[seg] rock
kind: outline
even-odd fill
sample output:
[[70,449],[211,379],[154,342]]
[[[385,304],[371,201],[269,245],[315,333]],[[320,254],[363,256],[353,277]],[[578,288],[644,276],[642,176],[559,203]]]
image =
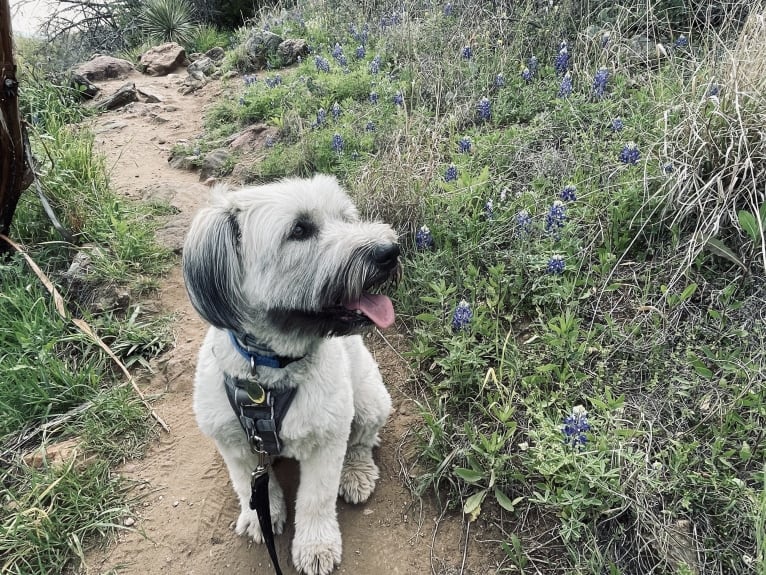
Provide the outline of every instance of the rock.
[[225,55],[225,50],[220,47],[215,47],[205,52],[205,56],[211,60],[216,63],[220,63],[224,59]]
[[82,96],[89,99],[93,99],[100,91],[100,89],[83,76],[78,74],[73,74],[70,80],[70,85]]
[[202,161],[200,177],[203,180],[208,178],[208,177],[217,175],[225,171],[227,165],[232,159],[231,153],[228,150],[221,148],[209,152],[203,157]]
[[276,132],[276,129],[270,129],[266,124],[258,123],[250,126],[243,131],[236,134],[228,139],[228,143],[229,147],[235,150],[240,150],[244,148],[251,148],[255,147],[256,143],[265,139],[266,135],[265,132],[269,131]]
[[110,110],[125,106],[130,103],[138,100],[138,94],[134,83],[129,83],[122,86],[113,94],[106,99],[101,101],[96,104],[96,108],[103,110]]
[[187,72],[192,75],[196,72],[201,72],[201,73],[209,76],[213,74],[216,70],[216,65],[211,59],[206,56],[202,56],[202,57],[191,63],[187,68]]
[[196,168],[201,162],[201,155],[177,155],[173,154],[168,160],[170,167],[175,169],[192,170]]
[[101,55],[97,55],[89,61],[81,64],[74,70],[73,75],[82,77],[91,82],[117,78],[124,78],[134,69],[132,64],[127,60]]
[[23,460],[28,466],[36,468],[51,467],[59,467],[70,462],[74,459],[79,469],[96,458],[96,454],[84,455],[81,447],[79,438],[72,438],[60,442],[40,447],[35,450],[24,455]]
[[135,523],[135,519],[131,517],[128,517],[124,519],[123,524],[124,526],[129,527],[133,526]]
[[309,53],[309,47],[307,41],[304,39],[286,39],[278,45],[277,51],[282,61],[282,64],[286,66],[291,65],[297,62],[299,57],[304,59]]
[[252,30],[244,43],[245,52],[248,57],[250,64],[248,71],[253,71],[265,68],[269,58],[277,56],[277,52],[279,45],[284,41],[281,37],[271,32],[263,30]]
[[159,103],[163,100],[158,96],[138,87],[137,90],[138,94],[143,98],[146,103]]
[[141,56],[140,65],[141,71],[152,76],[164,76],[183,65],[186,59],[186,54],[184,48],[175,42],[170,42],[151,48]]
[[239,73],[235,70],[231,70],[229,71],[228,71],[222,75],[222,79],[226,80],[229,79],[239,76]]

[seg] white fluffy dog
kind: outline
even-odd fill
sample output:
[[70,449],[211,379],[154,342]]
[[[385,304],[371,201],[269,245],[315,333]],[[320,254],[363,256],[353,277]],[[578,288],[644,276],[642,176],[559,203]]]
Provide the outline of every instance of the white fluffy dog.
[[[367,292],[390,279],[399,270],[397,235],[388,225],[361,221],[357,210],[333,177],[317,175],[311,179],[294,179],[232,191],[216,188],[212,205],[201,210],[194,219],[183,250],[184,275],[189,296],[197,312],[211,325],[199,354],[194,393],[194,407],[200,430],[213,438],[227,466],[242,507],[235,530],[263,542],[256,511],[250,509],[251,475],[259,461],[227,395],[225,380],[256,381],[256,387],[274,393],[295,387],[294,398],[280,425],[281,455],[300,461],[292,560],[298,570],[311,575],[330,573],[341,561],[341,537],[336,512],[337,494],[353,504],[365,501],[372,494],[379,473],[371,454],[392,405],[375,362],[357,332],[373,324],[386,328],[394,322],[394,310],[387,296]],[[287,513],[281,488],[271,473],[268,490],[273,531],[281,534]],[[279,366],[263,365],[252,357],[274,359]]]

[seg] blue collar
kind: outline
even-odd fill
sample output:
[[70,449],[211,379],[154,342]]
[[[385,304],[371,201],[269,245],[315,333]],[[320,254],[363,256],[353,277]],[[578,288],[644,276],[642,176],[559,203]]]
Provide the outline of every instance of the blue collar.
[[304,357],[288,357],[276,355],[273,351],[257,344],[246,333],[243,338],[244,344],[234,332],[229,331],[230,340],[235,349],[241,356],[247,360],[250,365],[253,372],[257,366],[262,366],[279,369],[284,367],[303,358]]

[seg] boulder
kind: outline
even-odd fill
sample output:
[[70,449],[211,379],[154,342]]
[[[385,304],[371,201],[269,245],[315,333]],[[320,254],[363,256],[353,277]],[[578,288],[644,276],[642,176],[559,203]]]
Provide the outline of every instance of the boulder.
[[217,67],[213,60],[206,56],[203,56],[198,59],[190,64],[187,69],[188,73],[193,75],[193,73],[198,71],[208,76],[212,75],[216,71]]
[[309,53],[309,45],[305,39],[287,39],[279,44],[277,51],[282,61],[282,64],[286,66],[291,65],[297,62],[299,58],[305,58]]
[[185,49],[174,41],[157,46],[153,47],[141,56],[140,65],[141,71],[152,76],[163,76],[168,74],[184,64],[186,57]]
[[215,47],[208,50],[204,55],[214,62],[219,63],[224,59],[225,55],[225,50],[220,47]]
[[89,61],[81,64],[73,71],[73,76],[79,76],[90,82],[118,78],[124,78],[134,69],[132,64],[129,61],[108,56],[97,55]]
[[223,148],[219,148],[211,151],[204,155],[200,169],[200,176],[203,180],[209,177],[219,175],[227,170],[227,165],[232,161],[232,156],[230,152]]
[[271,32],[263,30],[252,30],[244,43],[244,50],[250,62],[249,72],[250,71],[266,68],[269,58],[278,56],[278,47],[284,41],[281,37]]

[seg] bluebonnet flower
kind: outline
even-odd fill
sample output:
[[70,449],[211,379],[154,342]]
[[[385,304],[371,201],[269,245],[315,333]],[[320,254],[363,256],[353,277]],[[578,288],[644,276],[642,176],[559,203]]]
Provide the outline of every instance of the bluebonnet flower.
[[548,262],[546,270],[548,274],[556,275],[560,275],[564,273],[565,267],[565,262],[563,256],[559,255],[553,255]]
[[490,197],[485,204],[484,209],[484,214],[487,220],[493,220],[494,218],[494,205],[492,200]]
[[333,48],[331,52],[332,57],[338,60],[343,54],[342,46],[338,43],[336,43]]
[[630,142],[624,146],[619,155],[619,160],[625,164],[636,165],[640,158],[640,153],[635,143]]
[[491,118],[491,103],[487,97],[483,97],[477,104],[477,108],[479,115],[480,119],[487,121]]
[[494,83],[496,88],[501,88],[505,86],[505,79],[503,74],[502,73],[498,73],[495,78]]
[[252,86],[257,80],[256,75],[254,74],[250,74],[248,75],[244,75],[242,78],[244,83],[246,87]]
[[533,77],[537,75],[539,65],[538,60],[535,55],[530,56],[530,57],[527,62],[527,66],[529,69]]
[[463,298],[454,310],[452,321],[452,327],[453,331],[460,331],[466,329],[470,323],[473,315],[471,308],[467,301]]
[[376,127],[374,122],[370,121],[368,121],[365,127],[365,131],[370,132],[374,132],[376,131]]
[[532,221],[531,216],[528,210],[524,209],[515,214],[515,222],[519,232],[528,232]]
[[708,91],[708,97],[718,97],[720,93],[720,88],[718,84],[712,83]]
[[587,436],[584,434],[591,429],[587,419],[587,412],[583,405],[577,405],[572,410],[571,414],[564,419],[564,425],[562,431],[564,435],[564,443],[573,447],[583,447],[587,441]]
[[554,67],[557,74],[562,75],[566,73],[568,69],[569,65],[569,59],[570,57],[567,49],[565,45],[560,49],[557,55],[554,62]]
[[608,69],[601,67],[597,72],[593,80],[593,92],[597,99],[601,99],[605,95],[609,74]]
[[465,136],[458,141],[458,148],[460,153],[470,153],[471,151],[472,143],[470,137]]
[[266,138],[264,143],[265,147],[270,148],[274,146],[275,144],[275,139],[272,137],[270,136]]
[[343,68],[347,68],[347,59],[345,55],[341,54],[337,60],[338,64]]
[[281,76],[277,74],[276,76],[266,78],[264,81],[269,88],[273,88],[278,85],[282,83],[282,81]]
[[443,8],[443,14],[446,16],[451,16],[453,12],[453,5],[450,3],[446,3]]
[[404,105],[404,100],[403,95],[401,91],[399,91],[394,95],[393,99],[393,103],[399,107],[403,107]]
[[381,59],[380,55],[376,55],[370,63],[369,67],[370,73],[374,75],[379,73],[381,63]]
[[499,196],[500,202],[503,203],[506,201],[508,190],[508,188],[503,188],[500,193]]
[[454,164],[450,164],[446,170],[444,176],[444,182],[450,182],[456,180],[458,176],[458,172],[457,168]]
[[566,202],[576,201],[576,186],[573,184],[567,184],[563,189],[560,194],[560,199]]
[[239,100],[239,104],[240,106],[244,106],[246,103],[246,101],[244,97],[240,97]]
[[559,89],[558,96],[562,98],[567,98],[571,95],[572,91],[572,82],[571,73],[567,71],[563,78]]
[[618,117],[612,119],[610,127],[612,131],[616,133],[622,131],[622,130],[624,126],[622,119]]
[[332,107],[331,110],[334,120],[337,121],[341,115],[342,111],[340,106],[338,102],[335,102]]
[[679,35],[677,39],[675,40],[673,44],[675,48],[683,48],[688,46],[688,40],[686,36],[684,35]]
[[324,58],[318,55],[315,58],[315,63],[317,71],[324,72],[330,72],[330,66],[328,61]]
[[671,174],[674,170],[674,166],[672,162],[667,162],[662,165],[662,171],[666,174]]
[[554,201],[546,216],[545,225],[545,230],[557,236],[564,225],[566,221],[566,206],[561,200]]
[[321,108],[317,111],[317,115],[316,124],[317,126],[321,126],[325,123],[326,119],[326,111],[322,108]]
[[344,144],[341,134],[335,133],[332,138],[331,146],[333,151],[340,153],[343,151]]
[[355,55],[356,59],[360,60],[364,58],[366,54],[365,49],[363,45],[359,45],[356,49],[355,51]]
[[374,104],[377,104],[379,100],[379,96],[376,91],[372,91],[369,95],[369,101]]
[[601,40],[601,44],[602,48],[606,48],[608,46],[611,39],[611,32],[609,31],[605,31],[602,35]]
[[524,80],[528,83],[532,81],[533,75],[529,67],[525,67],[522,71],[521,75]]
[[416,233],[415,241],[417,249],[422,250],[429,249],[433,247],[434,241],[431,233],[429,228],[424,224]]
[[462,47],[461,53],[461,57],[466,60],[471,60],[473,53],[472,47],[469,45]]

